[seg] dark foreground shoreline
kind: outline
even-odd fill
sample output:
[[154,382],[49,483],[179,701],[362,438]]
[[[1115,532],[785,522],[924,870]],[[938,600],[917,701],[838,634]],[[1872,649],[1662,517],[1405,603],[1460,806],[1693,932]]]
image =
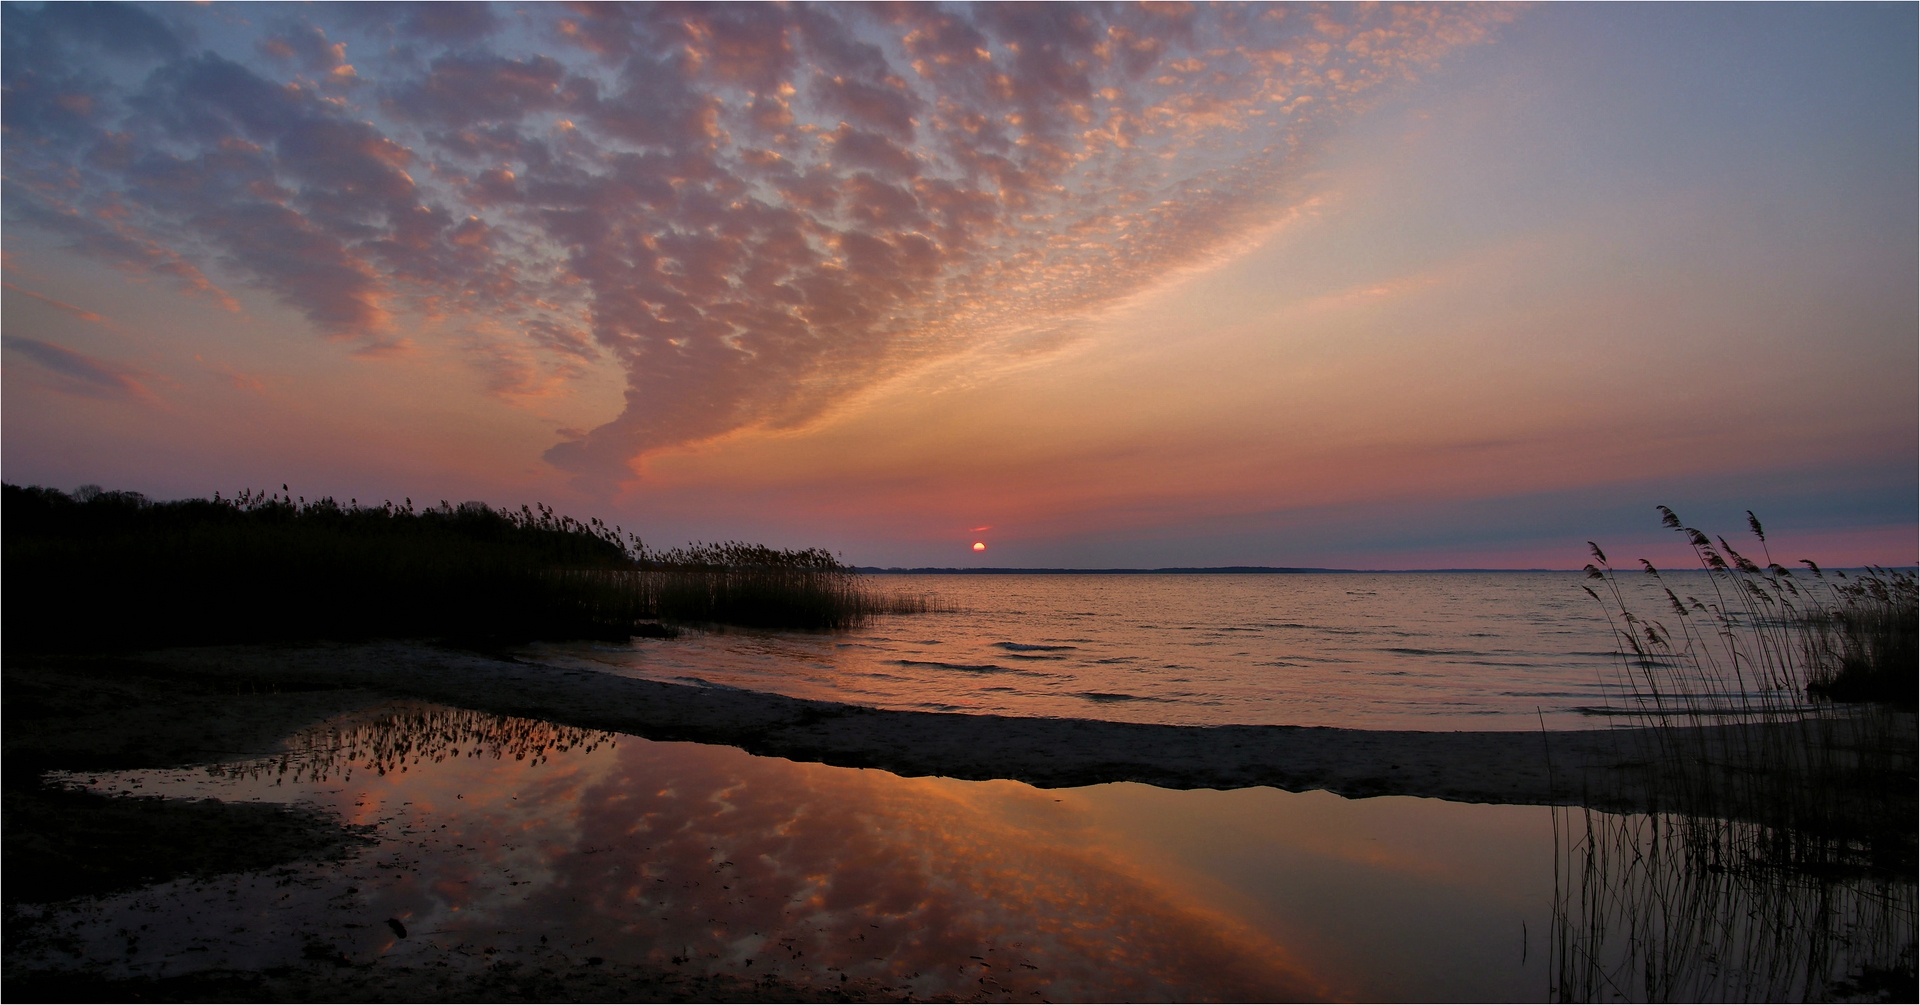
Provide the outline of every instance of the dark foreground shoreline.
[[776,982],[703,982],[664,968],[598,966],[520,974],[419,971],[323,959],[261,972],[211,972],[155,981],[110,980],[87,965],[48,967],[51,933],[36,926],[47,904],[71,902],[180,877],[272,870],[295,862],[340,859],[355,854],[366,836],[338,820],[293,806],[116,798],[46,786],[44,774],[174,767],[247,759],[279,752],[283,739],[303,728],[397,697],[668,741],[729,745],[760,755],[920,776],[1017,780],[1045,788],[1132,780],[1169,788],[1323,789],[1348,797],[1403,795],[1489,803],[1584,805],[1625,810],[1648,808],[1651,753],[1644,730],[1428,732],[1273,726],[1193,727],[880,710],[759,693],[652,682],[416,642],[167,649],[126,657],[11,657],[5,669],[6,905],[4,996],[24,1000],[907,1000],[899,990],[855,982],[832,989]]
[[168,650],[143,658],[187,674],[307,686],[353,687],[462,707],[662,740],[732,745],[753,754],[917,776],[934,775],[972,780],[1011,779],[1049,789],[1129,780],[1170,788],[1233,788],[1271,786],[1292,791],[1324,789],[1346,796],[1413,795],[1472,802],[1541,803],[1567,800],[1605,788],[1599,781],[1633,761],[1631,737],[1619,731],[1539,732],[1420,732],[1277,726],[1204,727],[885,710],[756,692],[655,682],[406,642],[333,646],[259,646]]
[[[295,646],[231,646],[153,651],[120,662],[128,668],[237,692],[206,736],[194,754],[210,761],[272,752],[279,737],[336,712],[347,691],[413,699],[648,738],[730,746],[761,755],[914,776],[1018,780],[1044,788],[1136,781],[1168,788],[1282,788],[1292,793],[1323,789],[1343,797],[1421,796],[1475,803],[1576,803],[1632,810],[1637,773],[1647,768],[1643,729],[1558,730],[1554,732],[1374,730],[1325,726],[1194,726],[896,711],[738,690],[656,682],[408,642]],[[302,706],[275,699],[276,714],[266,717],[241,696],[310,696]],[[95,723],[83,749],[109,742]]]
[[[1479,803],[1581,805],[1620,812],[1658,809],[1647,783],[1661,743],[1651,729],[1627,728],[1561,731],[1412,731],[1266,725],[1195,726],[889,710],[733,689],[657,682],[409,642],[379,642],[347,645],[259,646],[174,649],[145,655],[150,662],[195,677],[252,681],[254,686],[350,688],[663,741],[685,741],[737,747],[753,754],[844,767],[881,769],[905,777],[939,776],[970,780],[1010,779],[1048,789],[1127,781],[1174,789],[1272,787],[1290,791],[1324,790],[1349,798],[1399,795]],[[1691,748],[1712,750],[1753,743],[1755,732],[1796,729],[1791,722],[1760,726],[1703,728]]]
[[[918,776],[1016,780],[1047,789],[1130,780],[1175,789],[1270,786],[1292,791],[1322,789],[1349,797],[1400,795],[1485,803],[1631,805],[1635,773],[1649,762],[1645,730],[1435,732],[1286,726],[1189,726],[886,710],[763,693],[647,681],[411,642],[356,644],[267,645],[168,649],[116,662],[147,679],[234,693],[218,721],[183,727],[207,733],[205,742],[173,734],[182,725],[173,711],[129,708],[69,743],[66,761],[102,746],[150,746],[169,762],[180,763],[191,748],[204,761],[271,754],[280,736],[376,696],[427,700],[463,708],[662,740],[729,745],[760,755]],[[145,734],[107,739],[100,730]]]

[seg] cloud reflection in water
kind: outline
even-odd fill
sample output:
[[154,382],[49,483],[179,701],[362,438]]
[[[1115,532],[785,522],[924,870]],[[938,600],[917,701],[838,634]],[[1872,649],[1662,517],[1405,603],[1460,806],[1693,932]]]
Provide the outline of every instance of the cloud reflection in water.
[[1207,905],[1118,847],[1072,792],[1051,793],[1016,783],[921,779],[750,756],[732,748],[646,741],[411,703],[381,707],[295,738],[287,758],[209,769],[196,794],[285,798],[288,789],[337,808],[352,822],[380,824],[383,844],[348,870],[362,875],[370,918],[400,918],[415,936],[409,943],[371,925],[359,950],[403,961],[433,945],[484,960],[586,957],[808,983],[837,982],[841,973],[915,991],[1047,997],[1293,999],[1324,997],[1328,993],[1266,935]]

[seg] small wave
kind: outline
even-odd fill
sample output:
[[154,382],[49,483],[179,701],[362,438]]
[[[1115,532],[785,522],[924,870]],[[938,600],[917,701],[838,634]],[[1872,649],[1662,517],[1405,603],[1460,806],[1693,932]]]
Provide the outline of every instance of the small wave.
[[1169,699],[1146,696],[1140,696],[1123,693],[1099,692],[1081,692],[1074,695],[1099,703],[1107,703],[1137,701],[1165,703],[1176,703]]
[[696,686],[714,689],[744,692],[750,689],[709,681],[698,677],[690,676],[677,676],[670,679],[692,684]]
[[1058,674],[1043,673],[1035,670],[1001,666],[996,664],[962,664],[934,661],[899,659],[891,662],[904,667],[924,667],[978,674],[1010,674],[1038,678],[1059,678]]
[[1376,634],[1373,629],[1359,628],[1351,629],[1322,625],[1295,623],[1266,623],[1255,626],[1267,629],[1287,629],[1316,632],[1335,635],[1363,635]]
[[1074,650],[1079,647],[1072,645],[1061,645],[1027,644],[1003,641],[992,643],[992,646],[1013,652],[1048,651]]

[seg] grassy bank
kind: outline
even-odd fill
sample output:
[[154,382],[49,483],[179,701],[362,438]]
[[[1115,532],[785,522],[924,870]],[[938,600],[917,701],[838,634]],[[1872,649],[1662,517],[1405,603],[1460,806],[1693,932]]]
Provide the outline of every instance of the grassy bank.
[[556,515],[545,507],[498,511],[476,503],[415,508],[411,501],[374,506],[247,491],[237,497],[155,502],[134,493],[84,490],[71,495],[50,489],[7,485],[4,490],[5,629],[10,646],[32,649],[91,649],[191,644],[406,637],[497,643],[536,639],[625,638],[634,633],[662,634],[661,619],[778,628],[848,628],[877,613],[925,609],[924,601],[883,596],[822,550],[778,550],[752,545],[698,545],[657,553],[619,527]]

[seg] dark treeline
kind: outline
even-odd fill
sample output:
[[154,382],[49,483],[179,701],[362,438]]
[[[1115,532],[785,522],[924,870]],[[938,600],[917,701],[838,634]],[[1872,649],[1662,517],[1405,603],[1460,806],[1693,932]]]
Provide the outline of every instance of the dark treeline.
[[156,502],[135,493],[84,488],[70,495],[53,489],[5,485],[0,511],[4,540],[5,630],[9,646],[59,649],[385,637],[425,637],[493,643],[539,639],[612,638],[664,633],[658,619],[785,628],[844,628],[875,613],[924,605],[880,598],[823,549],[781,550],[735,542],[653,550],[620,527],[562,516],[543,506],[499,511],[477,503],[416,508],[411,501],[373,505],[250,491],[236,497]]

